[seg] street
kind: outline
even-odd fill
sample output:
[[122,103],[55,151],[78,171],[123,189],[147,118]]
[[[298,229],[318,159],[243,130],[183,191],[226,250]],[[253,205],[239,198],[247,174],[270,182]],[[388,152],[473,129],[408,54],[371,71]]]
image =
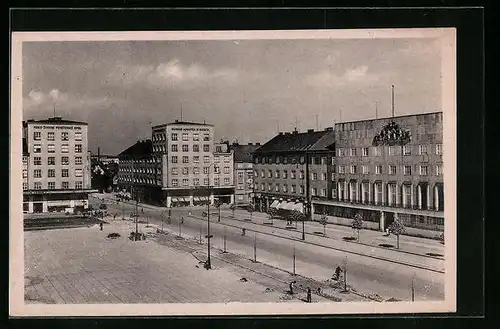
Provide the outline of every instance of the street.
[[[407,258],[419,258],[419,262],[428,263],[428,268],[435,268],[443,265],[441,260],[412,255],[378,248],[377,254],[383,254],[387,258],[392,257],[393,261],[387,261],[363,255],[362,252],[354,253],[327,248],[287,238],[266,234],[265,230],[278,231],[278,229],[264,227],[242,221],[222,219],[219,224],[216,216],[211,217],[212,248],[223,249],[223,236],[226,235],[226,244],[228,252],[242,254],[249,258],[254,258],[254,243],[256,239],[256,257],[258,261],[287,270],[292,271],[293,267],[293,250],[295,249],[297,273],[321,281],[325,280],[331,277],[337,265],[341,265],[347,257],[347,280],[357,291],[367,294],[377,294],[387,298],[392,297],[403,300],[410,300],[412,279],[414,278],[415,300],[442,300],[444,296],[444,274],[430,270],[402,264]],[[139,205],[139,220],[144,221],[148,220],[152,224],[161,225],[163,212],[164,226],[170,231],[180,232],[180,234],[196,237],[201,235],[203,243],[206,243],[207,222],[201,219],[201,213],[207,209],[172,208],[171,225],[166,224],[167,214],[167,209],[149,207]],[[108,203],[108,213],[129,216],[135,210],[135,206],[127,203],[112,201]],[[371,247],[338,241],[336,243],[343,243],[343,248],[366,249]],[[256,233],[247,231],[246,235],[242,236],[241,225],[255,225]],[[103,201],[93,198],[91,202],[96,208]],[[299,232],[285,232],[292,236],[300,234]],[[179,225],[181,215],[184,219],[183,224]],[[216,208],[211,208],[211,213],[217,213]],[[187,215],[191,211],[191,216]]]

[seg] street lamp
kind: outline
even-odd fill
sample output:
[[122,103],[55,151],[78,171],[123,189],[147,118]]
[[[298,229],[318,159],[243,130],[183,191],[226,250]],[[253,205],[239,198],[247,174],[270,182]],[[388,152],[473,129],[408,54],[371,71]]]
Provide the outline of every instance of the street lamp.
[[211,269],[211,259],[210,250],[211,252],[210,241],[211,237],[210,232],[210,167],[214,166],[214,169],[217,168],[215,161],[214,163],[210,164],[208,168],[208,176],[209,180],[207,188],[208,199],[207,208],[207,261],[205,265],[206,269]]
[[308,208],[308,203],[307,199],[304,203],[304,208],[305,206],[304,212],[304,216],[302,218],[302,240],[305,240],[305,220],[308,213],[307,214]]

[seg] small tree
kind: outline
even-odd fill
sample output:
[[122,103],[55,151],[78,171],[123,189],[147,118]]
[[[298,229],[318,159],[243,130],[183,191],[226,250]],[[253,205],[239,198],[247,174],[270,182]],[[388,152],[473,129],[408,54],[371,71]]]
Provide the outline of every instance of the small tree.
[[235,215],[236,206],[235,204],[231,204],[230,207],[231,212],[232,210],[232,217],[235,218],[235,217],[234,213]]
[[255,206],[251,203],[247,206],[247,210],[250,214],[250,221],[252,221],[252,216],[255,209]]
[[357,240],[359,243],[359,235],[360,231],[363,227],[363,221],[362,216],[360,213],[356,213],[353,220],[351,224],[352,229],[357,232]]
[[399,220],[397,216],[396,214],[393,221],[391,224],[388,229],[390,233],[396,235],[397,239],[397,247],[399,250],[399,236],[405,232],[406,230],[404,226]]
[[326,235],[326,226],[328,222],[327,219],[327,215],[325,214],[323,214],[320,219],[319,223],[322,225],[323,225],[324,229],[324,235]]

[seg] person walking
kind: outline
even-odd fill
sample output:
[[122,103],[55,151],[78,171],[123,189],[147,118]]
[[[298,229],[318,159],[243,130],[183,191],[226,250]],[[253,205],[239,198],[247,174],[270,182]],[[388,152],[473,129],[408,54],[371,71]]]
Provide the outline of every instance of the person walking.
[[100,230],[103,231],[103,224],[101,221],[100,226]]
[[309,286],[307,289],[307,301],[309,304],[312,300],[311,289]]
[[294,292],[293,291],[296,281],[291,281],[289,285],[290,293],[291,294],[293,295]]
[[342,268],[341,270],[340,266],[336,266],[338,267],[336,268],[334,276],[335,280],[339,280],[340,278],[341,272],[342,274]]

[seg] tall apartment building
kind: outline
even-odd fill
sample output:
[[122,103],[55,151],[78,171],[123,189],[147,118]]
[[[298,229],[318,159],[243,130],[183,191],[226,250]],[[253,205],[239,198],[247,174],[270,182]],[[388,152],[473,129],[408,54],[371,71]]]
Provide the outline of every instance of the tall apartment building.
[[60,117],[54,117],[43,120],[28,120],[23,122],[23,211],[27,213],[53,212],[58,211],[65,212],[82,211],[88,208],[88,194],[96,190],[91,190],[90,161],[90,154],[88,150],[88,123],[64,120]]
[[234,152],[234,168],[235,202],[236,205],[247,205],[253,201],[252,197],[254,190],[254,174],[252,153],[258,148],[260,147],[260,143],[252,144],[254,143],[242,144],[235,142],[230,145],[230,149]]
[[[200,205],[213,202],[217,196],[223,203],[234,203],[233,156],[226,143],[214,143],[214,125],[202,123],[185,122],[176,120],[172,123],[159,125],[152,127],[151,150],[142,147],[139,158],[127,157],[125,150],[119,157],[119,185],[128,186],[132,193],[132,198],[138,198],[142,201],[161,204],[170,207],[177,206]],[[131,175],[131,170],[138,175]],[[145,183],[140,183],[141,176]]]
[[335,125],[336,144],[337,148],[335,164],[332,168],[331,183],[331,192],[326,200],[312,197],[316,215],[324,214],[347,219],[353,218],[356,213],[361,213],[365,221],[375,223],[374,227],[383,230],[391,224],[396,213],[406,227],[440,230],[444,229],[443,153],[443,121],[442,112],[361,121],[340,123]]
[[279,134],[253,152],[254,166],[254,188],[255,196],[254,201],[259,211],[265,211],[270,207],[278,206],[283,209],[298,210],[310,214],[311,200],[313,196],[318,198],[325,199],[329,198],[332,185],[331,179],[332,163],[335,156],[335,133],[332,128],[328,128],[323,131],[315,131],[311,129],[304,133],[296,131]]

